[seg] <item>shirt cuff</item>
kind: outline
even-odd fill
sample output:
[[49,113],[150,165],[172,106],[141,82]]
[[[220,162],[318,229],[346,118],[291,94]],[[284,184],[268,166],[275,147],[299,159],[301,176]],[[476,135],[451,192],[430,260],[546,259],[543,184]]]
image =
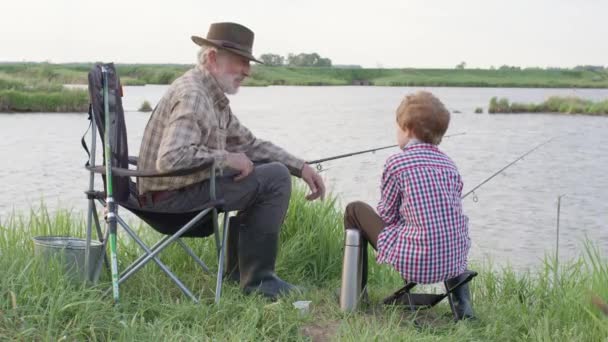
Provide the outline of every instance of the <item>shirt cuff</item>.
[[289,160],[285,162],[286,167],[287,167],[291,174],[297,177],[301,178],[303,168],[306,163],[305,161],[294,157]]

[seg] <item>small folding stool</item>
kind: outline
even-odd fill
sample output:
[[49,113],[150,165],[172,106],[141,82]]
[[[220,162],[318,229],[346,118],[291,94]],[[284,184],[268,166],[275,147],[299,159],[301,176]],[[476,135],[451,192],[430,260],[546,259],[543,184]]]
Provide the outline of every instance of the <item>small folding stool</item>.
[[[455,290],[471,281],[478,273],[474,271],[468,270],[463,273],[453,278],[447,280],[443,282],[445,289],[445,293],[438,294],[422,293],[411,293],[411,290],[418,284],[414,282],[409,282],[402,288],[383,300],[383,304],[388,305],[402,305],[413,311],[430,308],[436,305],[447,297],[455,320],[459,319],[455,308],[454,301],[452,297]],[[463,278],[453,286],[447,285],[458,278]]]

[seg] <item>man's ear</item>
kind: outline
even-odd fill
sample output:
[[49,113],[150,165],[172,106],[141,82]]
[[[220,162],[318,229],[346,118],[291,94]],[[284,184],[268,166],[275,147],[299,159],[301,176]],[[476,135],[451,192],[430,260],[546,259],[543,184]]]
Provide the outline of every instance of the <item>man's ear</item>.
[[217,50],[214,49],[210,51],[209,52],[207,56],[208,65],[212,68],[214,71],[217,65]]

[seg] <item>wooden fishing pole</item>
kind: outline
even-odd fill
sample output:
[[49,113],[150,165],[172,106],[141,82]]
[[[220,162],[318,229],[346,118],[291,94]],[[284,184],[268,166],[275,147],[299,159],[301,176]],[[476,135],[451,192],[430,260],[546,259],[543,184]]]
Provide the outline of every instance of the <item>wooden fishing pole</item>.
[[[380,150],[397,147],[399,145],[389,145],[391,146],[386,146],[377,148],[354,152],[335,156],[309,161],[305,163],[310,164],[319,164],[323,162],[340,159],[361,154],[368,153],[372,153]],[[466,134],[466,132],[460,132],[462,133],[458,133],[444,136],[444,138],[447,138]]]
[[113,197],[112,166],[111,149],[111,122],[109,106],[108,70],[102,65],[103,94],[104,104],[105,132],[105,152],[106,182],[106,201],[108,212],[106,218],[107,229],[109,230],[110,256],[111,260],[111,272],[113,296],[114,302],[117,303],[119,299],[119,284],[117,258],[117,241],[116,232],[117,228],[116,207]]

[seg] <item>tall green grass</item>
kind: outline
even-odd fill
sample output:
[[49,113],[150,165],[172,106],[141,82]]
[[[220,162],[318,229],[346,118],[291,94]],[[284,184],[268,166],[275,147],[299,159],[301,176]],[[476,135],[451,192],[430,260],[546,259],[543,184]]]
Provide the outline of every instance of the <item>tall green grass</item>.
[[536,69],[510,70],[468,69],[464,70],[454,69],[416,69],[412,68],[398,69],[355,69],[296,67],[277,67],[255,66],[250,79],[260,82],[266,82],[270,85],[350,85],[355,84],[359,81],[367,81],[366,84],[381,86],[429,86],[462,87],[536,87],[559,88],[603,88],[608,87],[608,73],[601,71],[548,70]]
[[[0,340],[122,340],[126,341],[177,340],[307,340],[312,337],[327,337],[337,340],[362,341],[372,340],[474,341],[601,341],[608,338],[608,321],[588,302],[591,292],[608,299],[608,268],[606,261],[592,245],[587,245],[587,253],[571,263],[557,266],[550,256],[536,272],[516,273],[508,268],[496,269],[489,265],[476,268],[481,274],[471,283],[474,305],[480,320],[455,324],[446,315],[449,311],[447,304],[413,315],[398,308],[382,307],[378,303],[402,284],[398,275],[386,266],[372,265],[370,277],[371,304],[352,314],[341,314],[334,293],[340,282],[342,250],[342,215],[333,198],[322,202],[308,202],[303,199],[304,192],[299,186],[294,192],[282,233],[277,272],[287,280],[307,287],[309,291],[302,295],[293,295],[273,304],[257,296],[243,296],[235,284],[225,284],[221,305],[213,305],[215,278],[202,272],[180,248],[171,248],[161,254],[161,259],[202,299],[199,305],[189,302],[158,268],[151,263],[121,286],[121,302],[116,306],[101,294],[109,285],[108,273],[104,273],[98,286],[89,287],[71,282],[62,275],[58,261],[34,258],[32,237],[39,235],[59,235],[82,236],[84,232],[83,213],[64,210],[51,214],[42,208],[23,215],[11,215],[0,223]],[[118,247],[120,267],[124,267],[142,252],[121,233]],[[187,239],[187,243],[212,266],[215,259],[212,238],[204,239]],[[160,236],[136,220],[134,226],[149,244]],[[311,313],[302,316],[290,304],[297,300],[312,300]]]
[[0,112],[80,112],[82,113],[87,111],[89,98],[87,92],[83,90],[66,90],[47,92],[38,90],[34,91],[4,90],[0,90]]
[[85,90],[73,89],[65,89],[63,84],[72,83],[79,83],[86,79],[86,74],[82,75],[76,71],[59,69],[49,64],[43,63],[35,67],[26,67],[22,65],[0,65],[0,112],[86,112],[88,105],[88,95]]
[[[384,86],[440,86],[463,87],[525,87],[576,88],[608,88],[608,72],[601,70],[554,70],[532,69],[416,69],[412,68],[392,69],[335,68],[315,67],[270,67],[262,65],[253,65],[251,77],[246,80],[246,85],[352,85],[361,81],[365,84]],[[93,64],[89,63],[63,64],[35,63],[0,63],[0,79],[9,76],[21,81],[32,80],[63,84],[77,83],[86,85],[88,72]],[[194,65],[160,64],[116,64],[117,69],[124,83],[128,85],[155,84],[168,84]]]
[[608,115],[608,100],[598,101],[594,101],[571,96],[565,97],[554,96],[539,104],[510,102],[507,98],[498,99],[494,96],[490,101],[488,112],[491,113],[554,113],[577,114],[602,115]]

